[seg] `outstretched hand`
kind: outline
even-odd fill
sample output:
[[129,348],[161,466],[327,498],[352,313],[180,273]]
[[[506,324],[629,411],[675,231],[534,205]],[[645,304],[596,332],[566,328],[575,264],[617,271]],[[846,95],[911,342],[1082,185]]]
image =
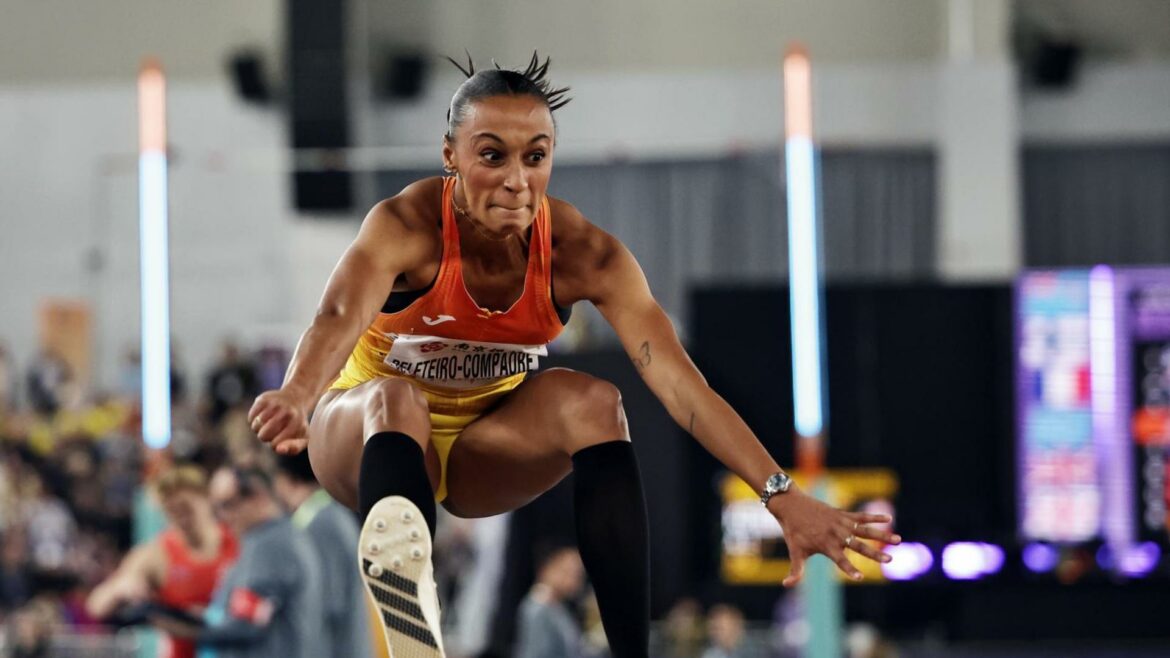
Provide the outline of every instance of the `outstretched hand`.
[[782,581],[785,587],[793,587],[802,580],[805,560],[818,552],[832,560],[845,574],[858,581],[863,575],[851,562],[846,553],[846,548],[866,558],[879,563],[889,562],[890,557],[862,539],[871,539],[888,544],[900,544],[901,537],[874,525],[891,523],[889,515],[846,512],[836,509],[794,488],[785,494],[774,496],[769,503],[768,509],[781,525],[791,560],[790,574]]
[[283,455],[297,455],[307,446],[308,426],[307,415],[302,401],[289,392],[282,389],[263,393],[257,397],[248,414],[248,419],[251,429],[261,441],[268,443],[276,453]]

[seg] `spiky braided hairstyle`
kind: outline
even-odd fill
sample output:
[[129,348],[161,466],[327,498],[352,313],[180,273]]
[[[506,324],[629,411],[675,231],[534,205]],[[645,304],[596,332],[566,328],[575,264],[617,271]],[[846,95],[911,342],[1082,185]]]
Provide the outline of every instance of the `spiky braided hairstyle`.
[[538,53],[534,51],[528,66],[523,70],[504,69],[492,59],[493,68],[477,71],[472,56],[468,52],[466,67],[449,56],[445,58],[458,68],[468,78],[456,91],[451,100],[447,115],[448,127],[447,138],[453,142],[456,128],[464,122],[469,105],[484,98],[503,95],[526,95],[542,100],[552,113],[572,100],[567,95],[569,87],[554,88],[547,76],[551,58],[540,61]]

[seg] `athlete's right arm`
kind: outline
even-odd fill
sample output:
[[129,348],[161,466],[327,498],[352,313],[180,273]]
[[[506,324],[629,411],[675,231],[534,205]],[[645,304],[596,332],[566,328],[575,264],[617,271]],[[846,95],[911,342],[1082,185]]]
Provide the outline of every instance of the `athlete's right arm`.
[[399,195],[376,205],[366,217],[357,237],[341,258],[330,277],[314,318],[298,343],[281,389],[264,393],[257,398],[249,414],[249,421],[260,440],[270,443],[279,454],[297,454],[307,442],[307,418],[320,396],[339,373],[362,333],[370,326],[391,291],[395,279],[402,273],[419,266],[433,254],[434,234],[419,228],[426,223],[419,221],[419,191],[412,186]]
[[130,551],[112,575],[93,590],[86,601],[86,610],[93,618],[102,619],[110,617],[123,605],[145,601],[150,597],[159,582],[161,573],[160,561],[164,559],[161,548],[157,541],[135,547]]

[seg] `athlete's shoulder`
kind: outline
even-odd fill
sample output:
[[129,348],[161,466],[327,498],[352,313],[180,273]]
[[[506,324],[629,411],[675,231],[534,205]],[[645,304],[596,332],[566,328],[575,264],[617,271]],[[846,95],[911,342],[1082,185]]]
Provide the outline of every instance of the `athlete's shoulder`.
[[553,253],[552,258],[557,302],[565,306],[583,300],[596,301],[607,286],[614,270],[629,253],[620,240],[591,222],[571,204],[549,196],[551,212]]
[[145,575],[151,582],[156,584],[162,581],[171,562],[172,552],[167,550],[161,533],[152,540],[134,547],[127,555],[123,563],[127,568]]
[[602,264],[623,247],[620,241],[614,236],[592,223],[571,203],[549,196],[551,214],[552,238],[554,253],[554,264],[559,259],[562,265],[571,264],[591,268]]

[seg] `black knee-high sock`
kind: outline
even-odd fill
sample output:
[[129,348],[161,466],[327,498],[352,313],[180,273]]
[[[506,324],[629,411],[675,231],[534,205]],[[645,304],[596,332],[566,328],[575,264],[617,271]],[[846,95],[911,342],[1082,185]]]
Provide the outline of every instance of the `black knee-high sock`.
[[648,523],[641,479],[632,445],[627,441],[613,441],[585,448],[573,455],[574,479],[574,501],[579,550],[597,597],[603,624],[614,658],[645,658],[648,653],[649,621],[649,582]]
[[372,436],[366,443],[362,455],[358,485],[359,517],[364,522],[372,507],[384,497],[397,495],[407,498],[419,508],[427,522],[432,538],[434,537],[436,520],[436,506],[426,467],[424,453],[416,441],[407,435],[399,432],[382,432]]

